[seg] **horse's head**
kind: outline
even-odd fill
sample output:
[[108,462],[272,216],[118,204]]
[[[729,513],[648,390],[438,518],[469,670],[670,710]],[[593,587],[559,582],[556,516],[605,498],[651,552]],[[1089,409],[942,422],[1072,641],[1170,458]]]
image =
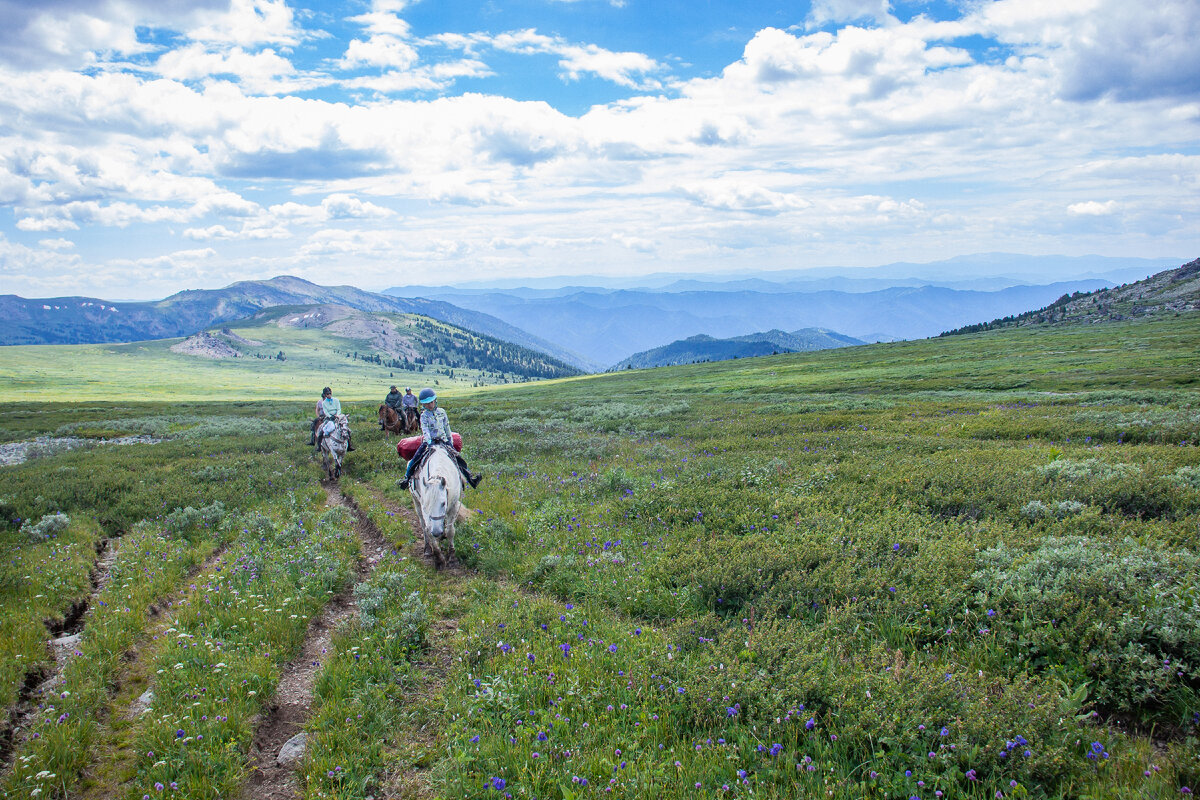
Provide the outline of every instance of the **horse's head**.
[[445,533],[445,523],[448,503],[445,477],[435,476],[423,480],[423,490],[421,494],[421,506],[426,528],[430,535],[437,538],[442,538]]

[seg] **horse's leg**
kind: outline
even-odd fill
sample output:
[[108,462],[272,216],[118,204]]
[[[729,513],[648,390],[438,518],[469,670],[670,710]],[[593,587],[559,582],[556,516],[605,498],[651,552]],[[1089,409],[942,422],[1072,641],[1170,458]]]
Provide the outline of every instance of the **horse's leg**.
[[446,528],[445,537],[447,542],[446,553],[447,560],[453,560],[456,556],[454,541],[455,532],[454,517],[448,513],[445,524]]

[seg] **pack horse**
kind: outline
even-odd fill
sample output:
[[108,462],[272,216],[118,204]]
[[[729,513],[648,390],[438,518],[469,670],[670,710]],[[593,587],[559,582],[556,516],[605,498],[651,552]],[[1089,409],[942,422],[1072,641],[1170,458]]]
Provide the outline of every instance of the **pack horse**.
[[[409,490],[420,518],[426,555],[432,555],[436,568],[443,569],[455,556],[454,539],[456,518],[465,511],[461,504],[463,482],[456,460],[444,443],[435,446],[419,467],[410,484]],[[445,539],[445,549],[438,543]]]

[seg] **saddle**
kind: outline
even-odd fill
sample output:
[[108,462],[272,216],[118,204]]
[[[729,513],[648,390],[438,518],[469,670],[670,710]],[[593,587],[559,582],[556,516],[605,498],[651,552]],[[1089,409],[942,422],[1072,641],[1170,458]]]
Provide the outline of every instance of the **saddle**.
[[420,470],[423,464],[432,454],[436,449],[441,448],[454,460],[462,476],[464,481],[468,480],[469,472],[467,469],[465,460],[456,449],[455,445],[459,444],[460,440],[457,433],[454,434],[455,442],[453,443],[442,441],[435,442],[422,453],[418,462],[413,466],[412,473],[414,476]]

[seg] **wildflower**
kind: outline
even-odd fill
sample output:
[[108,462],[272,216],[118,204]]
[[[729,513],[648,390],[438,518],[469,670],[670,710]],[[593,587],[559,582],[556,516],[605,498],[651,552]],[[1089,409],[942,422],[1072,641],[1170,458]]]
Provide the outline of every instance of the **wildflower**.
[[810,718],[805,724],[806,730],[810,731],[814,729],[816,725],[815,718]]
[[471,737],[470,742],[473,743],[478,743],[480,739],[479,735],[474,735],[476,736]]
[[506,782],[503,778],[497,777],[490,778],[491,782],[492,788],[498,791],[504,790],[506,786]]

